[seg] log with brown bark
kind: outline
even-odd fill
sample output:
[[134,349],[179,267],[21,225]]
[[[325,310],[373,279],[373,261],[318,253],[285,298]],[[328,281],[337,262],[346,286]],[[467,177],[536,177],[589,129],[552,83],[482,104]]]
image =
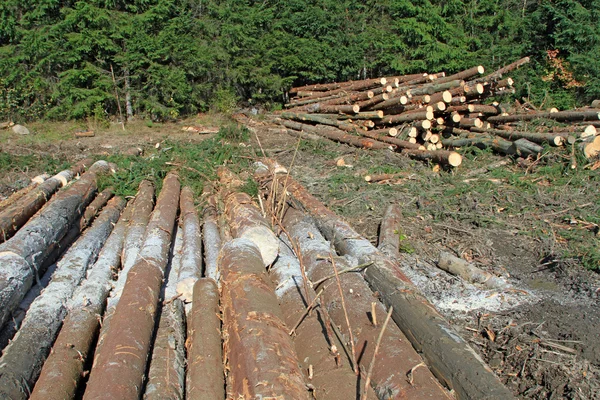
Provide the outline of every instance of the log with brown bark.
[[347,224],[314,197],[308,193],[306,189],[290,177],[274,177],[281,183],[285,178],[287,190],[291,195],[316,221],[319,228],[332,243],[340,254],[356,257],[359,263],[372,263],[363,274],[373,290],[378,292],[385,304],[393,307],[393,318],[417,350],[421,353],[436,376],[453,390],[459,399],[467,399],[480,398],[506,400],[515,398],[493,372],[474,351],[413,285],[401,271],[398,264],[385,256]]
[[[377,316],[381,320],[386,311],[382,304],[377,301],[367,283],[361,275],[360,270],[339,274],[339,271],[347,271],[356,266],[356,262],[350,262],[331,251],[330,245],[321,234],[310,218],[290,207],[286,212],[284,223],[293,240],[297,242],[300,248],[300,255],[308,278],[313,282],[320,282],[314,286],[317,291],[322,291],[323,308],[328,311],[333,323],[340,328],[345,346],[352,348],[351,341],[354,340],[355,354],[360,355],[360,359],[356,360],[363,371],[367,370],[374,351],[374,347],[380,328],[376,326]],[[388,327],[380,346],[381,350],[374,367],[371,383],[379,398],[393,398],[416,399],[427,398],[448,399],[451,398],[427,368],[421,368],[414,372],[413,385],[408,382],[405,373],[423,361],[396,325]],[[343,291],[343,299],[338,286],[338,278]],[[339,304],[352,304],[344,310]],[[373,310],[378,316],[372,315]],[[349,326],[353,334],[349,333]]]
[[421,150],[411,149],[403,149],[401,153],[408,155],[409,157],[424,161],[430,161],[436,163],[453,167],[457,167],[461,165],[462,161],[462,156],[459,154],[453,151],[438,150],[438,151]]
[[[313,395],[317,398],[328,398],[351,399],[356,398],[356,389],[360,381],[352,371],[352,367],[346,357],[337,357],[332,353],[332,349],[340,351],[344,348],[334,335],[328,338],[326,323],[331,320],[322,304],[313,288],[308,287],[304,279],[299,261],[291,250],[292,245],[286,240],[281,246],[282,254],[268,272],[276,286],[276,293],[284,316],[284,320],[294,339],[294,345],[299,358],[302,370],[313,388]],[[370,398],[375,399],[375,392],[370,388]],[[332,391],[332,382],[335,382],[335,391]]]
[[80,232],[89,225],[98,213],[107,203],[114,195],[114,189],[111,187],[105,189],[97,195],[95,199],[86,207],[79,224]]
[[[155,321],[157,305],[168,255],[178,207],[180,186],[178,176],[171,171],[165,179],[163,187],[145,233],[143,243],[137,260],[129,273],[124,289],[107,332],[100,354],[97,353],[84,396],[85,400],[100,399],[138,398],[143,385],[143,379]],[[112,382],[108,387],[105,382]]]
[[540,112],[520,114],[502,115],[495,116],[488,118],[488,121],[494,123],[501,123],[521,121],[528,121],[541,118],[552,119],[558,121],[596,121],[600,120],[600,111],[596,110],[586,110],[582,111],[571,111],[549,112]]
[[181,249],[184,239],[183,229],[177,228],[176,242],[172,249],[172,256],[167,280],[164,291],[164,298],[152,348],[152,352],[148,374],[147,382],[143,398],[145,400],[183,399],[185,388],[185,319],[183,302],[176,289],[183,259]]
[[370,149],[388,149],[391,147],[384,143],[369,139],[362,138],[348,134],[340,130],[333,128],[327,128],[318,126],[314,126],[286,120],[279,122],[285,127],[299,131],[303,131],[321,136],[331,140],[347,144],[356,147]]
[[187,361],[188,365],[186,391],[186,399],[191,400],[221,400],[225,397],[221,334],[221,325],[219,301],[219,291],[216,282],[210,278],[201,278],[194,285],[192,308],[187,324],[188,339],[187,344]]
[[99,254],[96,262],[90,269],[85,280],[77,289],[67,305],[68,313],[64,321],[60,332],[46,361],[30,398],[36,400],[65,398],[69,399],[74,397],[79,383],[83,376],[84,366],[92,349],[92,345],[100,324],[98,316],[102,314],[114,272],[119,268],[125,232],[133,209],[131,201],[123,212],[120,218]]
[[580,147],[587,159],[598,157],[600,154],[600,136],[594,136],[596,137],[587,138],[584,142],[580,144]]
[[402,222],[402,212],[401,207],[397,204],[391,204],[386,209],[382,218],[380,226],[379,234],[378,249],[392,259],[398,259],[400,256],[400,238]]
[[180,205],[183,235],[183,245],[180,270],[177,279],[176,290],[186,304],[192,302],[194,284],[202,275],[202,241],[200,221],[194,203],[194,196],[190,187],[184,187],[181,192]]
[[390,144],[397,148],[404,149],[419,149],[420,145],[411,143],[407,141],[396,138],[385,134],[381,134],[374,131],[359,131],[360,135],[382,142]]
[[34,280],[34,275],[52,250],[51,244],[59,241],[68,231],[71,225],[77,218],[92,199],[97,189],[97,179],[99,175],[110,172],[110,166],[104,161],[98,161],[76,182],[67,189],[59,193],[36,215],[15,234],[12,238],[0,245],[0,327],[4,325],[8,317],[14,309],[21,301]]
[[224,355],[227,361],[229,391],[234,398],[272,398],[309,399],[308,393],[295,351],[271,282],[266,272],[260,251],[253,242],[243,238],[237,238],[223,245],[220,258],[222,285],[223,326],[225,341],[224,346]]
[[432,111],[420,111],[415,112],[407,112],[400,114],[392,115],[388,115],[376,122],[379,124],[388,124],[386,125],[394,124],[398,124],[406,122],[410,122],[424,120],[434,120],[434,115]]
[[367,182],[373,183],[386,181],[395,180],[401,178],[405,176],[406,175],[401,173],[393,174],[387,173],[384,173],[380,174],[373,174],[365,175],[364,179]]
[[0,202],[0,213],[6,209],[9,206],[15,203],[38,186],[40,184],[50,178],[50,176],[46,174],[41,175],[37,176],[32,179],[29,185],[15,192],[5,199]]
[[344,121],[338,121],[340,120],[314,115],[315,114],[301,113],[285,112],[281,114],[281,118],[286,119],[300,121],[308,121],[317,123],[323,125],[333,126],[346,131],[354,131],[357,127]]
[[515,140],[523,138],[538,144],[543,144],[547,143],[554,146],[560,146],[563,144],[564,138],[559,135],[549,133],[517,131],[513,130],[508,131],[497,129],[486,129],[473,127],[469,129],[474,132],[484,133],[499,136],[509,140]]
[[447,81],[449,82],[439,83],[435,82],[431,84],[418,87],[413,89],[409,89],[408,93],[413,96],[421,95],[425,94],[432,95],[435,93],[453,89],[455,88],[464,86],[465,84],[464,80],[456,79],[458,80]]
[[91,227],[70,248],[58,264],[49,284],[31,305],[19,330],[9,345],[5,348],[0,361],[0,398],[19,400],[28,398],[27,393],[39,376],[43,364],[57,335],[67,311],[66,303],[71,297],[77,286],[85,276],[88,266],[94,262],[98,253],[107,239],[125,204],[124,200],[120,198],[114,198],[108,205]]
[[452,132],[461,136],[455,137],[441,140],[444,147],[456,148],[468,146],[475,146],[482,149],[490,148],[496,152],[506,155],[513,155],[517,154],[517,148],[514,143],[501,137],[487,136],[476,134],[466,130],[453,128]]
[[459,72],[455,74],[440,78],[436,80],[436,83],[443,83],[455,80],[467,80],[471,79],[476,76],[481,75],[485,72],[485,68],[483,66],[479,65]]

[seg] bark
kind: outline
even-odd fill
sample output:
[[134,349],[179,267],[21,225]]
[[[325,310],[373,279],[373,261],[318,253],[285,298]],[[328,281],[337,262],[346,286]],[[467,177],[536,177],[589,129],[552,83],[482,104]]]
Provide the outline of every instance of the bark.
[[237,238],[223,245],[220,257],[220,262],[222,277],[222,298],[224,337],[224,355],[227,361],[229,372],[228,377],[233,398],[274,398],[309,399],[303,377],[298,366],[298,359],[286,326],[283,321],[283,316],[273,289],[272,283],[267,275],[260,252],[253,242],[243,238]]
[[303,124],[291,121],[282,121],[281,124],[286,127],[292,129],[312,133],[329,139],[335,141],[361,148],[374,149],[388,149],[391,147],[384,143],[368,139],[361,138],[353,135],[348,134],[340,130],[333,128],[329,129],[322,127]]
[[357,127],[353,125],[346,122],[333,119],[325,117],[317,116],[312,114],[300,113],[285,112],[281,114],[281,118],[290,120],[305,121],[315,122],[316,123],[336,127],[348,131],[353,131],[357,129]]
[[422,120],[433,120],[434,116],[432,111],[419,111],[415,112],[408,112],[400,114],[394,115],[389,115],[377,122],[383,124],[397,124],[406,122],[410,122]]
[[[314,389],[314,397],[318,399],[351,399],[356,398],[357,387],[364,387],[360,383],[360,379],[353,373],[351,365],[346,357],[340,357],[340,366],[330,350],[334,345],[338,350],[343,350],[343,344],[334,338],[332,344],[327,337],[325,323],[331,319],[323,315],[326,311],[317,300],[315,306],[306,314],[306,308],[316,298],[316,293],[311,287],[306,299],[305,284],[299,262],[290,249],[289,242],[281,245],[282,253],[270,270],[270,275],[277,288],[275,292],[284,315],[284,321],[288,328],[294,329],[294,344],[302,370]],[[373,400],[376,394],[371,390],[370,396]],[[302,318],[300,325],[296,326],[300,318]],[[312,369],[312,375],[307,372]]]
[[401,108],[407,104],[409,100],[407,96],[402,95],[400,96],[396,96],[384,101],[379,102],[372,107],[373,110],[383,110],[391,108]]
[[449,82],[455,80],[468,80],[478,75],[482,75],[485,71],[484,66],[476,66],[449,76],[437,79],[435,83],[442,83]]
[[167,282],[164,295],[165,299],[163,303],[153,345],[150,366],[148,372],[148,380],[143,398],[147,400],[162,400],[166,399],[173,400],[184,398],[185,377],[185,349],[184,306],[182,301],[177,296],[177,278],[181,270],[183,257],[181,252],[185,234],[178,227],[174,246],[172,248],[172,254]]
[[528,140],[523,138],[513,141],[517,149],[517,153],[522,157],[532,156],[536,157],[543,152],[543,147]]
[[181,212],[180,219],[183,220],[183,245],[181,262],[181,266],[176,287],[177,293],[181,295],[181,299],[186,303],[192,302],[194,284],[202,275],[202,241],[200,221],[194,203],[194,195],[190,187],[183,187],[181,194],[180,206]]
[[466,281],[473,283],[481,284],[489,288],[500,289],[504,289],[509,285],[504,279],[482,270],[462,259],[454,256],[447,252],[442,251],[437,264],[439,268],[456,276],[460,277]]
[[334,244],[339,253],[357,258],[359,263],[374,263],[366,269],[364,276],[373,290],[378,292],[385,303],[394,307],[393,318],[414,346],[424,357],[434,374],[452,389],[459,399],[496,399],[501,400],[514,399],[510,391],[504,386],[493,372],[464,340],[454,331],[450,325],[418,291],[399,269],[399,264],[386,257],[367,240],[362,237],[335,214],[328,209],[293,179],[288,176],[287,183],[287,190],[316,220],[319,228]]
[[[356,104],[362,109],[370,109],[384,102],[388,101],[392,96],[388,93],[384,93],[377,95],[367,100],[362,101]],[[402,97],[404,97],[404,101],[406,102],[407,100],[405,96]],[[399,99],[399,97],[397,101],[401,101]]]
[[279,253],[279,241],[273,232],[269,224],[262,214],[260,210],[255,204],[253,200],[248,194],[229,189],[222,193],[224,205],[224,213],[227,217],[230,225],[231,233],[234,238],[244,238],[249,240],[255,244],[260,251],[265,266],[271,265]]
[[509,131],[494,129],[471,128],[471,131],[481,133],[485,133],[494,135],[502,137],[509,140],[514,140],[523,138],[538,144],[543,144],[547,143],[554,146],[559,146],[563,144],[563,140],[562,136],[554,134],[548,133],[533,132],[515,131],[513,130]]
[[125,78],[124,77],[125,92],[126,114],[126,116],[128,121],[132,120],[134,115],[133,112],[131,92],[130,79],[129,74],[129,70],[125,68],[124,72]]
[[379,236],[378,249],[390,258],[395,259],[400,258],[400,232],[402,219],[402,210],[398,204],[391,204],[386,208],[380,225]]
[[442,101],[448,104],[452,102],[453,97],[453,93],[449,90],[445,90],[445,91],[435,93],[430,96],[429,101],[430,102],[438,102]]
[[386,134],[380,134],[373,131],[363,131],[358,133],[366,137],[382,142],[390,144],[398,148],[405,149],[419,149],[420,145],[411,143],[407,141],[392,137]]
[[437,83],[435,82],[431,84],[422,86],[417,88],[410,89],[407,93],[414,96],[429,94],[427,95],[433,95],[434,93],[441,92],[463,86],[466,84],[463,80],[453,80],[448,82],[442,83]]
[[385,173],[383,174],[376,174],[366,175],[364,178],[366,182],[370,182],[373,183],[377,182],[388,181],[398,179],[406,175],[401,173],[395,174],[389,174]]
[[431,161],[437,163],[454,167],[458,167],[462,162],[462,157],[457,152],[440,150],[436,151],[423,150],[405,149],[401,152],[409,156],[409,157],[424,161]]
[[67,189],[57,194],[46,207],[21,228],[12,238],[0,245],[0,327],[4,325],[9,315],[19,304],[32,284],[35,273],[52,250],[50,245],[57,242],[68,232],[69,228],[92,198],[96,191],[96,182],[98,175],[109,171],[110,167],[105,161],[98,161],[81,178]]
[[487,82],[501,79],[503,75],[516,69],[523,65],[529,63],[530,59],[528,56],[518,60],[501,68],[490,74],[480,78],[476,81],[483,82]]
[[21,327],[9,345],[5,348],[0,361],[0,397],[15,400],[27,398],[29,390],[38,378],[43,364],[57,335],[67,311],[66,303],[71,297],[76,287],[85,276],[88,266],[95,261],[97,255],[113,228],[126,201],[116,197],[106,208],[93,225],[69,250],[58,264],[50,283],[31,305]]
[[[332,105],[341,104],[351,104],[357,102],[363,101],[373,97],[372,92],[351,92],[343,96],[333,99],[327,100],[322,103]],[[381,89],[385,92],[385,88]],[[391,92],[391,88],[389,85],[390,90]]]
[[204,254],[205,276],[212,279],[216,282],[220,282],[220,274],[217,260],[221,245],[221,240],[218,226],[216,200],[214,196],[210,196],[208,199],[203,211],[203,234]]
[[[451,398],[427,368],[418,368],[412,377],[416,380],[413,387],[406,379],[406,373],[422,361],[398,327],[390,325],[380,345],[380,352],[375,364],[371,381],[374,389],[380,399],[394,398],[413,399],[433,398],[438,399]],[[328,312],[336,326],[340,327],[346,347],[350,339],[344,312],[341,306],[342,299],[334,275],[334,271],[331,261],[323,258],[333,255],[338,271],[357,265],[355,259],[338,257],[331,253],[331,247],[311,220],[294,209],[288,209],[284,221],[287,230],[300,247],[302,261],[309,279],[314,282],[333,277],[315,286],[315,290],[323,290],[322,296],[324,311]],[[356,354],[360,355],[359,365],[364,372],[368,369],[380,328],[373,324],[372,309],[372,302],[376,302],[375,311],[381,321],[386,312],[382,304],[378,302],[359,271],[339,275],[340,283],[344,289],[345,303],[353,305],[346,310],[355,342]]]
[[483,122],[478,118],[461,118],[461,119],[458,124],[460,128],[472,128],[470,127],[479,128],[483,128]]
[[495,116],[488,118],[488,121],[494,123],[501,123],[521,121],[527,121],[541,118],[552,119],[558,121],[595,121],[600,120],[600,111],[596,110],[587,110],[583,111],[570,111],[548,112],[540,112],[523,114],[501,115]]
[[76,290],[73,296],[67,304],[68,313],[63,323],[62,327],[50,354],[44,365],[39,378],[29,400],[58,399],[69,399],[74,397],[95,338],[99,328],[99,321],[98,316],[102,314],[107,296],[110,290],[113,275],[120,265],[124,237],[128,222],[132,212],[132,201],[127,206],[99,254],[96,263],[90,268],[87,278]]
[[581,143],[580,148],[583,150],[584,154],[588,159],[597,157],[600,153],[600,136],[596,136],[591,140],[588,142]]
[[332,113],[336,113],[355,114],[360,111],[360,107],[357,105],[324,105],[320,103],[315,104],[310,106],[307,110],[310,112]]
[[290,94],[294,94],[301,91],[328,91],[337,89],[341,87],[342,87],[345,82],[341,82],[343,83],[336,83],[320,84],[308,85],[299,87],[291,88],[289,92]]
[[[143,379],[153,331],[155,323],[156,312],[164,271],[166,265],[178,207],[180,186],[178,176],[171,171],[164,180],[163,188],[149,222],[138,258],[128,275],[121,299],[117,305],[100,352],[96,357],[83,399],[111,399],[138,398],[143,385]],[[105,385],[110,382],[110,386]]]
[[331,101],[333,100],[337,100],[346,96],[345,91],[339,89],[335,94],[325,95],[318,95],[309,97],[296,101],[294,101],[285,105],[289,110],[302,109],[308,109],[309,105],[318,103]]
[[22,227],[52,196],[56,192],[62,187],[66,185],[75,175],[72,170],[65,170],[47,180],[43,183],[34,188],[16,202],[0,212],[0,243],[4,242],[12,237],[16,231]]
[[219,302],[219,291],[216,282],[210,278],[201,278],[194,285],[192,308],[188,322],[188,339],[187,343],[188,361],[188,369],[186,389],[186,400],[221,400],[225,398],[221,332],[221,324]]

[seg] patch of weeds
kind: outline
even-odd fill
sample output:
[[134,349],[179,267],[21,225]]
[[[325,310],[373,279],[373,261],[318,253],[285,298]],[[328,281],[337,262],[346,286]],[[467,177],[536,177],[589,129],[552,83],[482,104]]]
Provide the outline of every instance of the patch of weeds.
[[401,253],[412,254],[416,251],[415,250],[408,240],[408,238],[403,232],[401,229],[394,230],[394,234],[398,235],[399,246],[399,250]]
[[222,139],[233,141],[240,143],[248,142],[250,138],[249,131],[245,126],[234,124],[228,124],[221,127],[217,135],[217,138]]
[[69,167],[70,163],[65,160],[52,157],[41,157],[34,155],[15,155],[4,152],[0,152],[0,171],[14,171],[27,172],[30,170],[45,172],[49,174],[54,174]]
[[257,182],[253,179],[252,178],[248,178],[244,184],[239,190],[247,194],[254,198],[258,196],[258,186]]
[[332,151],[328,148],[329,143],[325,141],[301,140],[298,147],[299,151],[308,152],[318,155],[324,156],[332,159],[338,156],[338,152]]
[[201,195],[205,182],[216,180],[216,167],[226,164],[236,172],[250,167],[250,161],[241,155],[247,155],[248,149],[230,144],[218,137],[214,137],[198,143],[186,143],[165,141],[159,149],[154,149],[143,157],[137,157],[118,155],[111,155],[105,159],[118,165],[117,173],[102,177],[99,183],[100,190],[112,185],[117,195],[126,196],[133,196],[137,191],[140,182],[144,179],[150,180],[155,184],[157,193],[160,191],[163,179],[170,170],[177,170],[179,175],[182,186],[190,186],[197,197]]

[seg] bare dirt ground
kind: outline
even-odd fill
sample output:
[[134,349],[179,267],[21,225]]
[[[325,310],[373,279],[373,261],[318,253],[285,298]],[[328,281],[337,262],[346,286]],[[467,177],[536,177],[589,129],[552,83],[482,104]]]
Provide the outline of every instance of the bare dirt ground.
[[[251,143],[256,153],[264,152],[290,167],[291,173],[328,206],[347,220],[362,234],[376,244],[380,220],[387,205],[395,202],[403,206],[405,220],[398,237],[404,251],[403,265],[406,273],[473,346],[517,396],[524,399],[600,399],[600,310],[600,275],[588,268],[594,263],[597,245],[600,178],[594,175],[568,176],[549,169],[557,160],[550,154],[540,163],[522,167],[512,163],[499,169],[472,175],[473,170],[492,164],[501,158],[485,153],[469,153],[459,170],[435,172],[430,166],[391,152],[361,150],[326,141],[302,142],[288,135],[275,133],[271,126],[257,120],[249,122]],[[97,157],[122,153],[135,146],[147,150],[166,140],[196,145],[207,137],[180,131],[187,122],[150,127],[140,123],[133,132],[124,133],[116,126],[101,129],[94,138],[73,139],[73,124],[35,125],[36,136],[18,137],[8,131],[0,131],[0,155],[12,154],[31,157],[31,162],[16,166],[0,164],[0,199],[24,186],[29,178],[43,172],[50,166],[57,168],[90,155]],[[508,278],[512,288],[506,290],[484,290],[438,269],[435,262],[443,249],[475,263],[479,267]],[[397,180],[383,184],[369,184],[362,179],[366,173],[391,172],[402,174]],[[342,157],[346,166],[337,166]],[[219,124],[221,119],[209,122]]]

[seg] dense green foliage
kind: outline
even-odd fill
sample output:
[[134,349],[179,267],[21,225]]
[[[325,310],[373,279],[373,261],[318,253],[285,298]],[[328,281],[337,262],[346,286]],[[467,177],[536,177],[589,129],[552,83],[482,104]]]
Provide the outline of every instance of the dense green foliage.
[[545,0],[534,2],[526,0],[368,0],[364,1],[336,0],[245,1],[241,0],[3,0],[0,4],[0,118],[49,118],[56,119],[111,116],[118,114],[118,103],[126,114],[126,100],[131,98],[131,113],[159,119],[174,118],[213,107],[227,111],[237,101],[272,104],[281,100],[285,89],[293,85],[385,75],[444,70],[454,72],[480,63],[490,70],[529,54],[534,62],[518,74],[523,94],[544,105],[568,106],[600,96],[600,0]]

